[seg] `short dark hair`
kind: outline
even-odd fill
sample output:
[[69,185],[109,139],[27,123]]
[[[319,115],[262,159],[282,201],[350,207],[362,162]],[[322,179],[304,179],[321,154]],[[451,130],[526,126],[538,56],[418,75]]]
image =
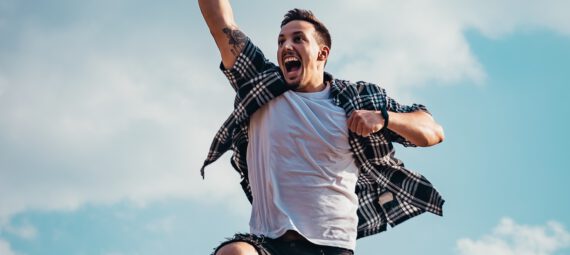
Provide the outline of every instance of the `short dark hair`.
[[325,25],[319,20],[316,17],[311,11],[302,9],[295,8],[287,12],[284,16],[284,18],[281,24],[281,28],[287,24],[292,21],[297,20],[301,20],[306,21],[310,23],[314,26],[317,33],[317,39],[318,43],[326,45],[330,50],[331,46],[331,37],[329,32]]

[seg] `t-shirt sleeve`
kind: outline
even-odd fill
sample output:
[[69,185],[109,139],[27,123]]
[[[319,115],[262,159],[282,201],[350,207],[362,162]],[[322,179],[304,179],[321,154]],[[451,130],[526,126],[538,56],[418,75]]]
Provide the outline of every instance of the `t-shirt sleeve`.
[[220,62],[220,69],[225,75],[232,86],[236,91],[246,83],[264,71],[274,66],[268,59],[266,59],[262,51],[247,37],[246,43],[242,51],[238,56],[235,63],[231,68],[227,69]]
[[[392,98],[386,95],[387,110],[389,111],[401,113],[406,113],[418,111],[423,111],[429,114],[431,114],[424,105],[420,104],[402,105]],[[386,136],[389,141],[399,143],[406,147],[416,147],[416,145],[411,142],[400,135],[393,131],[388,129],[386,135]]]

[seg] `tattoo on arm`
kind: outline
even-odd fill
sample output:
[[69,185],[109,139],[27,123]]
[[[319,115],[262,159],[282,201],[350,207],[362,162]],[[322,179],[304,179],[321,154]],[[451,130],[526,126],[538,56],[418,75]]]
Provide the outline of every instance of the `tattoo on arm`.
[[227,36],[229,41],[228,42],[231,46],[231,51],[234,56],[238,56],[241,52],[245,46],[246,41],[247,43],[247,38],[245,34],[239,30],[237,29],[226,28],[228,27],[222,29],[223,33]]

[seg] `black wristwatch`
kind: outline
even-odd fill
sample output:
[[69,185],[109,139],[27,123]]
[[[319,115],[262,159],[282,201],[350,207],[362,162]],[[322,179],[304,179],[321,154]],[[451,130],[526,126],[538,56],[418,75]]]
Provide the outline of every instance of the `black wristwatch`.
[[388,129],[389,117],[388,112],[386,108],[387,107],[381,107],[380,112],[381,110],[382,117],[385,119],[383,127],[379,130],[381,131],[385,131],[384,130]]

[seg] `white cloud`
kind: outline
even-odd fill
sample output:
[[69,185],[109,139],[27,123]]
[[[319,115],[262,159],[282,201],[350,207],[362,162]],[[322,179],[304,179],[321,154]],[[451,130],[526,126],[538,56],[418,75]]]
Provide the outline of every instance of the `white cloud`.
[[[201,181],[199,169],[215,132],[231,109],[232,95],[221,74],[216,71],[218,59],[203,57],[205,51],[209,57],[218,53],[206,51],[200,45],[212,40],[204,33],[201,39],[195,37],[192,25],[182,24],[177,28],[151,25],[157,20],[136,19],[139,23],[124,34],[111,24],[120,23],[121,15],[107,17],[108,21],[94,22],[88,14],[81,19],[55,26],[45,25],[40,16],[28,15],[43,22],[28,20],[21,22],[10,20],[10,24],[28,24],[16,30],[0,30],[1,38],[10,38],[0,52],[4,57],[0,61],[0,228],[9,229],[10,216],[29,209],[50,210],[73,210],[86,203],[114,203],[126,200],[141,204],[165,198],[181,197],[210,202],[222,197],[227,201],[235,197],[246,198],[238,192],[237,176],[227,163],[210,167],[208,182]],[[212,105],[218,100],[225,102],[222,106]]]
[[535,29],[547,29],[566,36],[570,36],[570,19],[565,11],[569,6],[569,2],[562,0],[534,1],[522,1],[508,0],[496,1],[489,0],[479,1],[454,1],[444,0],[440,2],[449,6],[453,10],[455,10],[457,18],[462,21],[465,27],[471,27],[476,29],[489,37],[495,38],[507,35],[517,31],[527,31]]
[[570,37],[570,16],[564,11],[570,8],[569,1],[521,1],[507,0],[461,1],[439,0],[381,1],[357,0],[355,1],[336,1],[329,5],[331,9],[343,10],[341,17],[334,11],[325,13],[317,9],[332,26],[333,40],[332,63],[340,65],[338,73],[353,79],[360,79],[378,82],[397,94],[409,94],[412,88],[430,83],[445,84],[467,82],[481,83],[487,78],[484,68],[473,53],[465,35],[466,31],[476,31],[492,39],[502,38],[517,32],[526,32],[539,29],[552,31]]
[[494,230],[490,233],[477,240],[467,238],[463,238],[457,241],[457,247],[460,254],[465,255],[550,255],[570,247],[570,233],[568,233],[562,224],[554,221],[549,222],[543,226],[536,226],[520,225],[509,218],[504,218]]
[[14,252],[11,247],[10,243],[2,239],[0,239],[0,254],[3,255],[15,255],[18,254]]
[[13,226],[15,225],[7,223],[3,224],[0,224],[3,228],[1,229],[7,233],[18,236],[18,237],[30,240],[35,238],[37,235],[37,230],[33,225],[28,222],[24,222],[17,226]]
[[[433,1],[381,1],[362,4],[343,3],[340,9],[345,10],[352,17],[351,22],[344,22],[338,21],[335,25],[338,30],[337,42],[340,60],[351,59],[352,61],[340,63],[341,67],[339,73],[346,74],[352,79],[359,79],[376,81],[396,93],[404,93],[412,87],[424,85],[429,82],[448,83],[467,81],[482,82],[485,78],[484,70],[473,55],[463,32],[462,22],[453,17],[453,11],[449,10],[446,5]],[[350,36],[344,38],[345,33]]]
[[[230,169],[227,157],[210,167],[206,181],[202,181],[198,172],[213,135],[231,109],[233,101],[231,90],[217,68],[219,57],[195,3],[174,8],[169,5],[152,6],[120,2],[108,6],[103,2],[81,5],[71,1],[50,2],[49,8],[24,8],[19,1],[4,1],[0,20],[0,109],[0,227],[7,228],[11,216],[30,209],[49,210],[73,210],[87,203],[109,204],[127,200],[142,204],[169,197],[182,197],[207,202],[243,200],[234,171]],[[338,77],[378,82],[401,94],[430,81],[446,83],[485,80],[485,71],[471,51],[464,34],[470,28],[495,38],[528,28],[545,28],[568,36],[570,23],[563,10],[569,9],[565,0],[536,3],[512,3],[508,1],[477,1],[458,3],[454,1],[337,1],[325,3],[279,3],[259,1],[240,3],[268,9],[257,16],[244,15],[248,8],[236,8],[237,22],[243,22],[271,59],[274,54],[276,33],[286,4],[307,4],[329,25],[335,38],[331,63]],[[260,25],[259,19],[272,21]],[[552,15],[543,14],[546,8]]]

